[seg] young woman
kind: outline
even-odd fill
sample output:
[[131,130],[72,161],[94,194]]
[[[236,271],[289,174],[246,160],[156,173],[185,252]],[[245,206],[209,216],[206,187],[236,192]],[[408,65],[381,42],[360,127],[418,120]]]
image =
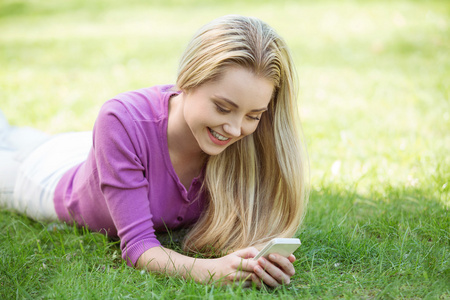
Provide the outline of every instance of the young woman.
[[[307,199],[305,179],[305,158],[301,142],[296,103],[297,97],[297,81],[293,63],[285,42],[267,25],[258,19],[233,15],[219,18],[201,28],[192,39],[182,57],[176,85],[157,86],[124,93],[106,102],[101,109],[92,133],[69,133],[41,139],[35,132],[33,146],[18,147],[17,142],[30,136],[26,129],[7,130],[10,126],[3,124],[2,160],[7,161],[1,168],[14,176],[3,176],[2,191],[3,205],[21,211],[38,220],[58,219],[120,238],[122,255],[130,266],[171,275],[180,275],[203,283],[243,281],[258,285],[265,284],[273,287],[289,283],[294,271],[294,255],[286,258],[276,254],[256,261],[252,259],[263,245],[274,237],[293,237],[303,218]],[[183,243],[184,251],[204,254],[205,259],[192,258],[161,246],[156,236],[158,232],[190,226]],[[26,153],[18,148],[34,149]]]

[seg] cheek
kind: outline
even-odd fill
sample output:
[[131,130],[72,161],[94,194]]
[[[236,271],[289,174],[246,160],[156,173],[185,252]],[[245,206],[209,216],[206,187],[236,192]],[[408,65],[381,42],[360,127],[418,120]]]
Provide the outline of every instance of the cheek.
[[192,105],[185,105],[184,108],[184,117],[186,122],[191,126],[200,122],[203,122],[205,115],[204,111],[199,107]]
[[246,125],[242,127],[242,135],[245,136],[249,135],[255,132],[258,126],[259,122],[254,122],[252,121],[251,123],[247,124]]

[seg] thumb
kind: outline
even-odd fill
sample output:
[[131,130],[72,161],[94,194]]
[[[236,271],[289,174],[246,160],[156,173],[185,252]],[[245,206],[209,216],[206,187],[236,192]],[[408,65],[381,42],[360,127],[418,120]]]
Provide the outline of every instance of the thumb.
[[258,253],[259,251],[254,247],[248,247],[234,252],[234,254],[242,258],[246,259],[255,257]]

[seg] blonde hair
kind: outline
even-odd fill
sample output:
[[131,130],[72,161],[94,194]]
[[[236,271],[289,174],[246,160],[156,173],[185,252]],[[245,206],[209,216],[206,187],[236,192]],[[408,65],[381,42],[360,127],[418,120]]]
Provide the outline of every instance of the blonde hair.
[[228,66],[241,66],[262,77],[271,80],[275,87],[273,97],[255,132],[231,145],[218,155],[209,157],[206,168],[204,186],[208,196],[208,204],[200,218],[187,235],[183,243],[184,250],[209,255],[215,255],[250,246],[260,246],[275,237],[293,237],[303,220],[308,197],[306,177],[307,164],[306,155],[301,139],[301,131],[297,107],[297,78],[292,58],[284,41],[273,29],[259,19],[234,15],[219,18],[207,24],[198,31],[189,44],[181,60],[176,87],[183,91],[188,91],[219,77]]

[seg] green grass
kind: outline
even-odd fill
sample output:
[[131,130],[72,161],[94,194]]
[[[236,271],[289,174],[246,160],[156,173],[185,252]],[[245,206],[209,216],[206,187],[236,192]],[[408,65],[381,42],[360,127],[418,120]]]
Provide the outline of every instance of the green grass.
[[199,26],[220,15],[234,13],[258,16],[268,22],[283,35],[292,49],[301,80],[301,114],[311,162],[311,197],[306,221],[299,235],[303,244],[296,253],[296,274],[291,285],[275,290],[256,290],[237,287],[218,288],[133,270],[121,262],[119,245],[99,234],[67,226],[49,227],[7,211],[0,211],[0,298],[76,298],[108,299],[113,298],[272,298],[420,298],[441,299],[450,298],[450,105],[449,92],[450,72],[450,5],[445,1],[248,1],[137,1],[29,1],[5,0],[0,3],[0,106],[12,124],[32,126],[51,133],[91,129],[100,105],[117,93],[150,85],[174,82],[178,58],[190,37]]

